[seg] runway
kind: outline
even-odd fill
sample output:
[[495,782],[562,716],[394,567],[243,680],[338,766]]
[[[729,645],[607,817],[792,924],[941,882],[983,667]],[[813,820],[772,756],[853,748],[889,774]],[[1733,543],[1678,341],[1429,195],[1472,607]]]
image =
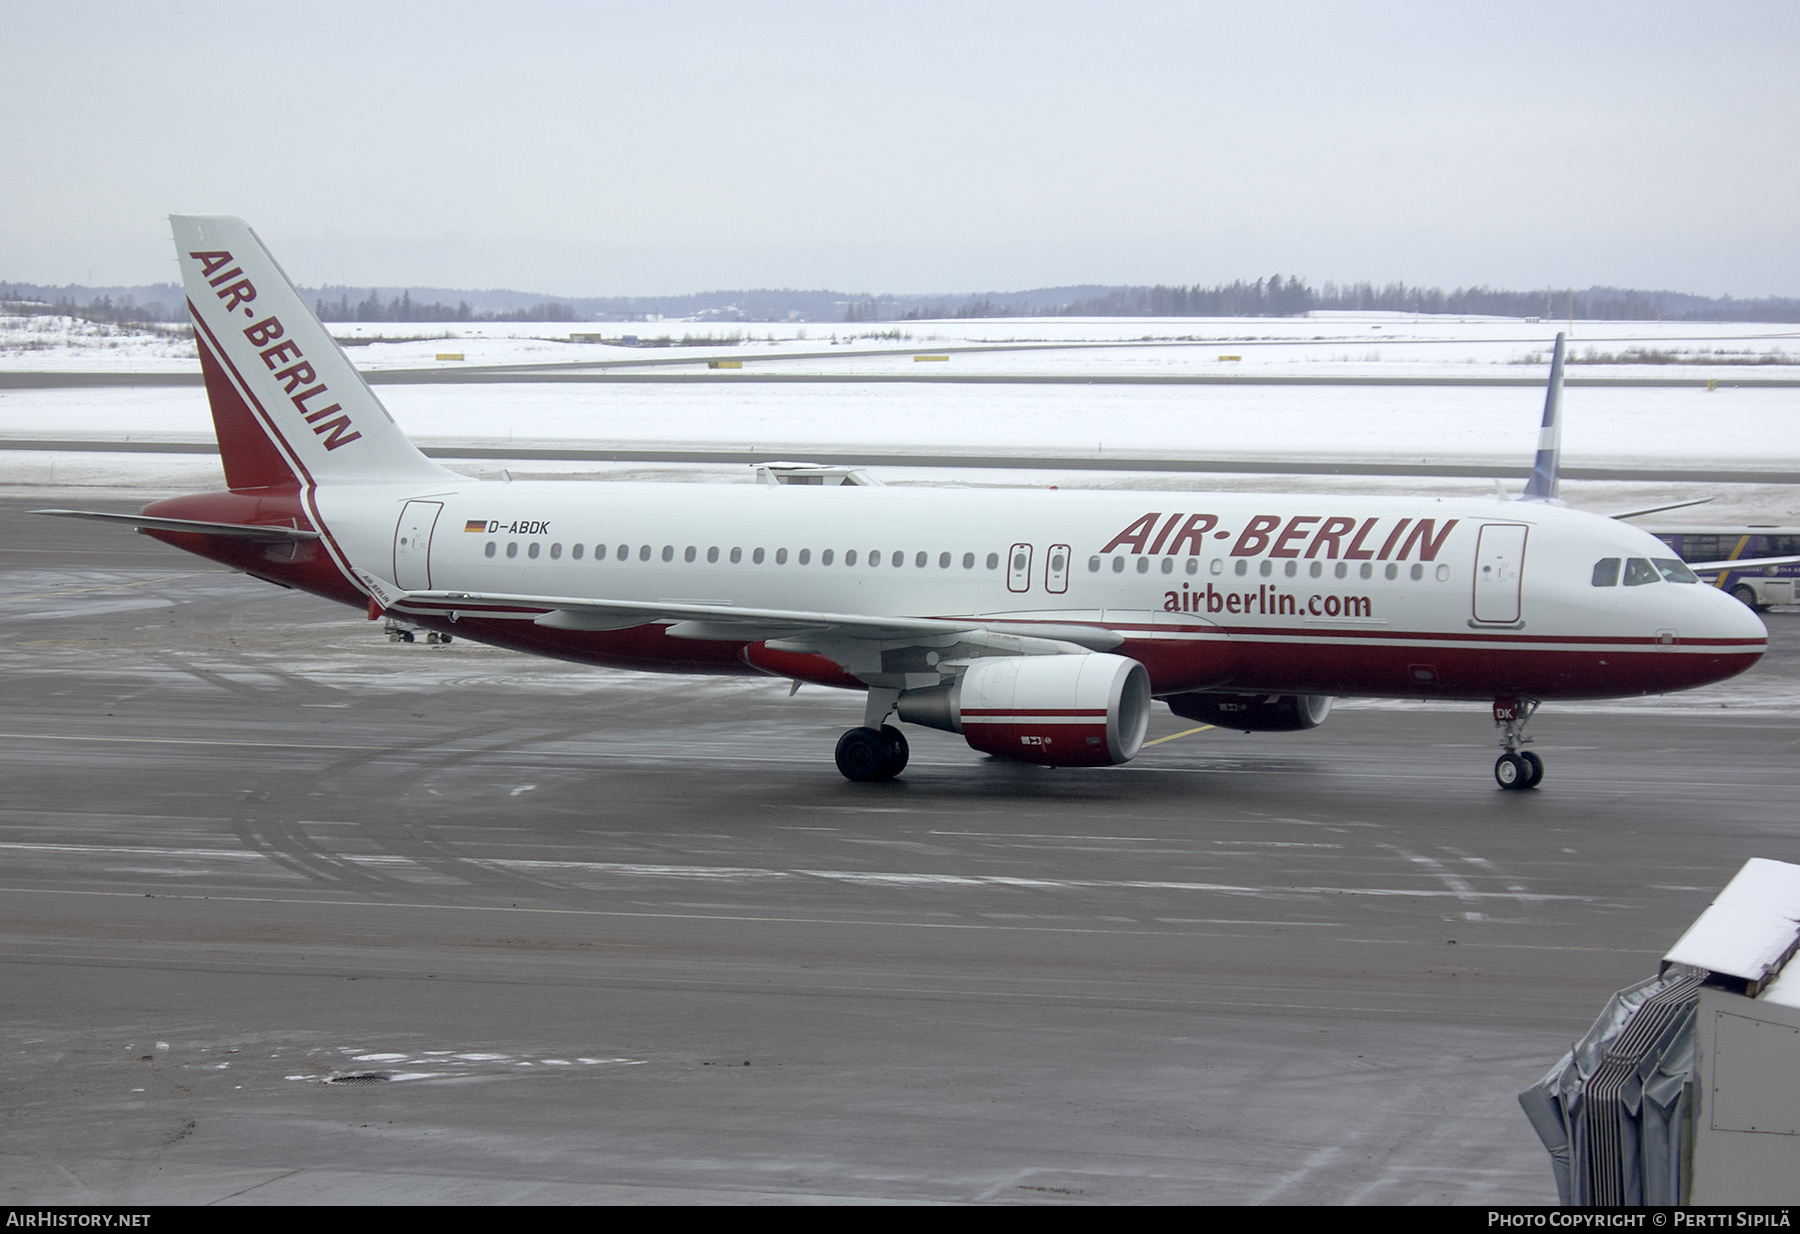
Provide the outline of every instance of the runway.
[[[1795,859],[1800,614],[1771,613],[1772,652],[1752,674],[1692,698],[1546,709],[1533,726],[1549,775],[1531,795],[1495,789],[1493,724],[1480,706],[1347,706],[1307,735],[1187,733],[1112,771],[1052,771],[991,762],[950,735],[912,729],[913,763],[897,783],[848,785],[830,763],[836,734],[860,720],[860,698],[772,680],[648,677],[546,663],[467,644],[392,644],[356,613],[222,571],[134,534],[24,515],[49,500],[0,499],[0,979],[13,1046],[1,1061],[0,1190],[9,1204],[639,1201],[1554,1203],[1549,1161],[1514,1102],[1621,987],[1641,978],[1747,856]],[[1158,707],[1153,739],[1192,728]]]

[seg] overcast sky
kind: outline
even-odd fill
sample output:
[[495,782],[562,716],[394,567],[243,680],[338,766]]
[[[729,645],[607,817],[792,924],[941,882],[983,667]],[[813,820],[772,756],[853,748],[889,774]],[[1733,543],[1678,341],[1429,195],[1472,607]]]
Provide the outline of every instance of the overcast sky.
[[1518,288],[1602,284],[1747,296],[1800,295],[1800,4],[1631,4],[927,3],[325,4],[57,4],[0,0],[6,111],[0,121],[0,279],[121,284],[175,280],[165,215],[190,210],[244,215],[299,282],[518,288],[564,295],[646,294],[761,285],[900,292],[1000,290],[1073,283],[1205,283],[1270,275]]

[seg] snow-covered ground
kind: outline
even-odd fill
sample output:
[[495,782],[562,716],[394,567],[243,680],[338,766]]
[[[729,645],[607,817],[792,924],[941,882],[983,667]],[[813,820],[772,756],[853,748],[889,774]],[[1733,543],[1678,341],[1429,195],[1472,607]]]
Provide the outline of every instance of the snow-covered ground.
[[[770,457],[819,452],[1017,455],[1067,459],[1193,457],[1241,460],[1463,465],[1475,470],[1524,466],[1534,450],[1550,338],[1567,323],[1339,314],[1300,319],[1022,319],[821,325],[503,323],[333,325],[364,369],[655,360],[653,371],[693,371],[712,355],[744,360],[744,373],[1056,376],[1078,384],[736,383],[640,383],[382,385],[375,389],[405,430],[422,444],[469,447],[732,448]],[[1800,388],[1738,387],[1738,381],[1799,376],[1800,331],[1753,323],[1575,323],[1574,353],[1707,362],[1574,365],[1571,376],[1712,377],[1720,388],[1569,388],[1563,454],[1567,467],[1800,470]],[[202,389],[123,386],[0,391],[0,437],[210,442],[213,433]],[[191,342],[177,332],[101,326],[54,317],[0,318],[0,370],[147,372],[197,369]],[[889,481],[1127,487],[1286,487],[1482,491],[1483,481],[1344,480],[1090,471],[1047,462],[1038,471],[889,470]],[[164,491],[217,484],[217,462],[201,456],[0,451],[0,486],[121,484]],[[1208,385],[1082,384],[1081,378],[1208,374],[1300,375],[1330,379],[1437,375],[1524,378],[1529,386]],[[1709,515],[1751,521],[1800,521],[1796,490],[1774,485],[1713,485],[1728,495]],[[744,470],[474,462],[470,472],[742,478]],[[1575,486],[1571,499],[1605,510],[1649,503],[1684,486]],[[713,347],[637,348],[567,341],[571,333],[712,338]],[[1778,359],[1782,364],[1724,364],[1721,359]]]
[[[1086,370],[1108,375],[1245,373],[1317,376],[1519,376],[1547,362],[1553,336],[1569,324],[1501,319],[1334,314],[1318,318],[1040,318],[857,324],[577,323],[340,323],[329,326],[364,370],[495,365],[629,362],[680,371],[723,357],[745,361],[748,371],[846,373],[916,371],[915,353],[952,354],[941,372],[1069,375]],[[1737,378],[1800,373],[1800,329],[1759,323],[1576,322],[1571,336],[1576,376],[1650,374]],[[0,317],[0,369],[176,371],[198,369],[192,346],[180,328],[106,326],[59,317]],[[571,341],[594,333],[611,340],[633,333],[644,346]]]
[[[866,452],[1209,458],[1522,465],[1534,451],[1543,395],[1536,387],[1041,385],[508,383],[378,386],[376,392],[404,429],[421,443],[468,446],[541,445],[732,448],[767,454],[837,448]],[[1564,460],[1568,466],[1800,469],[1800,389],[1574,389],[1565,398]],[[211,440],[212,428],[203,391],[196,387],[0,390],[0,432],[9,437]]]

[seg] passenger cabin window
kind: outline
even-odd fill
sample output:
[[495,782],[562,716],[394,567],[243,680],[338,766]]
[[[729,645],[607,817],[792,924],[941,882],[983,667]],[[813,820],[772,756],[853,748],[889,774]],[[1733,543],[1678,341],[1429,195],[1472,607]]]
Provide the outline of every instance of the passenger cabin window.
[[1612,587],[1618,584],[1622,559],[1616,558],[1603,558],[1594,565],[1591,584],[1595,587]]
[[1639,586],[1659,582],[1661,577],[1659,573],[1648,560],[1640,558],[1629,558],[1625,563],[1623,582],[1625,586]]

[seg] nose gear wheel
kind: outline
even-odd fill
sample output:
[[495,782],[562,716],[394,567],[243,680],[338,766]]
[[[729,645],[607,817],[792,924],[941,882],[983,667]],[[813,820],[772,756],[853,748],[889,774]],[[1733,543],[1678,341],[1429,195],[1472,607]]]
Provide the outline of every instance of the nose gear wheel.
[[1505,751],[1497,760],[1494,769],[1495,779],[1501,788],[1522,791],[1536,788],[1544,776],[1544,762],[1536,753],[1519,749],[1531,740],[1525,733],[1525,728],[1539,707],[1537,700],[1497,700],[1495,704],[1495,719],[1503,728],[1501,743]]

